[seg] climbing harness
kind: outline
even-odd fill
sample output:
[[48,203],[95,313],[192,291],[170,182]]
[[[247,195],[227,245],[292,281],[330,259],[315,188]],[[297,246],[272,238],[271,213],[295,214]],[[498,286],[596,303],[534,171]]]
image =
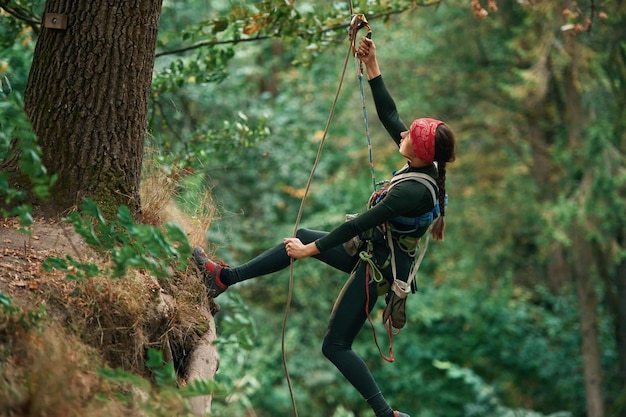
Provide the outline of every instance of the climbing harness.
[[[379,232],[383,235],[389,248],[390,253],[385,262],[380,266],[376,265],[372,258],[373,247],[371,239],[367,243],[367,248],[359,254],[361,261],[367,262],[365,283],[366,299],[366,315],[372,329],[375,343],[382,358],[389,362],[394,362],[393,347],[393,336],[399,333],[406,323],[405,306],[408,293],[416,291],[415,277],[428,247],[430,236],[427,234],[426,240],[420,251],[419,255],[413,262],[406,281],[397,278],[395,246],[396,241],[400,249],[415,259],[421,238],[415,238],[405,235],[424,227],[429,227],[439,215],[439,211],[437,195],[437,186],[435,180],[427,174],[408,172],[409,165],[395,173],[390,181],[383,182],[384,188],[374,192],[370,198],[368,209],[380,202],[394,186],[402,182],[411,180],[419,182],[427,188],[433,200],[433,210],[416,218],[406,217],[395,218],[378,227]],[[389,339],[389,354],[385,356],[379,345],[374,325],[369,313],[370,282],[378,283],[378,295],[386,294],[386,306],[383,312],[383,323]],[[380,285],[385,282],[381,271],[391,265],[392,277],[391,285]]]
[[[409,165],[396,172],[392,178],[383,189],[373,193],[370,199],[370,207],[380,202],[393,186],[405,181],[411,180],[419,182],[427,188],[433,200],[433,209],[423,215],[416,217],[399,216],[391,220],[385,225],[387,240],[390,250],[392,273],[394,279],[391,288],[396,295],[403,298],[411,291],[416,292],[415,277],[427,249],[430,237],[428,233],[424,244],[408,275],[406,283],[396,278],[396,265],[392,231],[399,235],[398,246],[415,258],[421,238],[412,238],[406,234],[414,232],[421,228],[428,227],[440,216],[440,209],[437,196],[438,188],[434,178],[426,174],[408,171]],[[447,204],[447,196],[446,194],[444,208]],[[403,326],[393,326],[399,329]]]

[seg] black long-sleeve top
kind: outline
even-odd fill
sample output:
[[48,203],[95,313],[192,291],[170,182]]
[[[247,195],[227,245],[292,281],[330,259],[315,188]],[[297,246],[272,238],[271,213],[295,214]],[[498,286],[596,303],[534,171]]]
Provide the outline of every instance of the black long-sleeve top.
[[[355,236],[361,234],[398,216],[417,217],[434,209],[432,196],[426,187],[417,181],[405,181],[399,183],[389,190],[384,199],[373,207],[354,219],[346,222],[335,228],[328,234],[315,242],[318,249],[324,251],[348,241]],[[401,139],[400,133],[408,130],[398,114],[395,102],[389,93],[383,81],[381,75],[369,81],[375,105],[379,119],[398,147]],[[424,173],[437,179],[437,170],[434,164],[423,167],[409,167],[409,171]],[[408,234],[411,236],[420,237],[427,231],[426,227]]]

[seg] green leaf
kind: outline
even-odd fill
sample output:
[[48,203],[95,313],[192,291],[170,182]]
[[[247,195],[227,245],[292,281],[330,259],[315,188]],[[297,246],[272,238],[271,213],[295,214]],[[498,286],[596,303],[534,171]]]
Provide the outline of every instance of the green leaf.
[[58,257],[52,256],[54,257],[49,257],[45,259],[42,263],[42,268],[47,272],[51,272],[57,269],[64,271],[68,271],[68,262],[64,259]]
[[109,368],[100,368],[98,371],[98,375],[107,380],[112,382],[125,383],[129,383],[145,391],[149,387],[149,383],[147,381],[140,377],[124,370],[120,368],[113,369]]
[[154,374],[157,385],[162,388],[168,387],[173,388],[177,386],[177,378],[172,362],[165,363],[161,352],[153,348],[148,349],[147,356],[146,365],[152,372]]

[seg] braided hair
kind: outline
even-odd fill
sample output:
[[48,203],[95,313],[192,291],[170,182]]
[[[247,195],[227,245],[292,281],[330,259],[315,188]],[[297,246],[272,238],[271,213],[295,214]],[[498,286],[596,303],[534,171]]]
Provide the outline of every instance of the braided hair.
[[444,236],[445,222],[444,218],[445,214],[445,210],[446,190],[445,186],[446,182],[446,163],[455,161],[456,155],[456,142],[454,134],[450,128],[446,124],[442,123],[437,127],[435,135],[435,154],[434,159],[437,163],[438,171],[437,185],[439,190],[438,201],[440,212],[440,216],[436,219],[431,228],[431,234],[435,240],[443,240]]

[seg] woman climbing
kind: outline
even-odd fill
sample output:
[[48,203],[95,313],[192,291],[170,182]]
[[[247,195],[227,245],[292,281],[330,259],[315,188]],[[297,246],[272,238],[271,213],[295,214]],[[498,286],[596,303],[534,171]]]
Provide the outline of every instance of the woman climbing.
[[[194,259],[203,276],[210,296],[217,297],[228,288],[242,281],[276,272],[290,265],[290,259],[313,257],[350,275],[334,306],[322,348],[323,353],[358,391],[371,407],[377,417],[409,417],[408,414],[393,410],[386,401],[366,364],[352,349],[352,344],[376,302],[378,294],[387,292],[395,278],[406,282],[415,261],[415,249],[418,241],[430,227],[433,238],[442,240],[444,227],[446,164],[455,160],[455,137],[449,127],[441,121],[426,118],[416,119],[408,129],[398,115],[395,103],[384,84],[377,60],[375,42],[365,37],[360,41],[357,53],[365,67],[379,119],[399,148],[399,153],[409,161],[401,172],[415,172],[427,175],[432,181],[436,196],[436,205],[429,187],[418,181],[402,181],[391,187],[377,203],[373,197],[370,201],[371,208],[359,216],[340,225],[329,233],[304,229],[298,230],[295,238],[285,238],[282,243],[240,266],[234,267],[210,260],[202,248],[194,248]],[[351,254],[343,244],[359,235],[363,239],[356,254]],[[417,221],[408,226],[406,219],[423,219],[433,213],[427,223]],[[382,277],[383,285],[375,280],[375,276]],[[366,252],[368,261],[362,261]]]

